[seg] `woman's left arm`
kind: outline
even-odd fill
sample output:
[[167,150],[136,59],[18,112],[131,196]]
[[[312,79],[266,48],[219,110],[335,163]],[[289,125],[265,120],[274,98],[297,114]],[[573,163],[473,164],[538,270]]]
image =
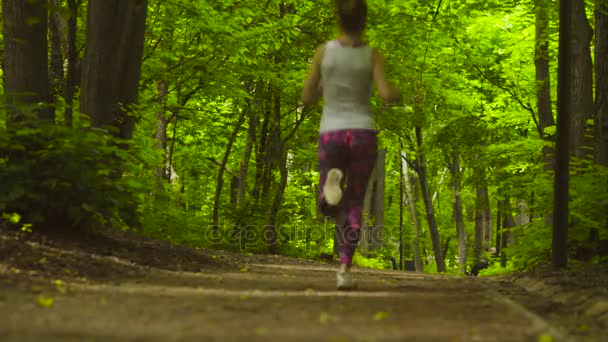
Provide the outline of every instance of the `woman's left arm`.
[[311,71],[304,84],[304,88],[302,96],[302,101],[305,106],[313,105],[319,98],[321,94],[321,64],[323,59],[324,51],[324,46],[320,46],[315,52],[312,63],[312,67]]

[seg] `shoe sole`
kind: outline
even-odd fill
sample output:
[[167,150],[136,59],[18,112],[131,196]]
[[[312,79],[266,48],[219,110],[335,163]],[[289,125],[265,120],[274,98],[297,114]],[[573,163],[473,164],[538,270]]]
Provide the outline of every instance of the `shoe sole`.
[[353,285],[349,286],[338,286],[337,289],[339,291],[348,291],[355,290],[355,286]]
[[348,279],[350,279],[350,281],[344,281],[340,282],[339,280],[340,278],[338,273],[338,280],[336,286],[337,290],[342,291],[346,291],[355,289],[356,285],[352,278],[352,275],[348,274]]
[[343,193],[340,185],[343,175],[342,171],[338,169],[331,169],[328,173],[326,181],[323,188],[323,193],[327,204],[334,206],[340,203]]

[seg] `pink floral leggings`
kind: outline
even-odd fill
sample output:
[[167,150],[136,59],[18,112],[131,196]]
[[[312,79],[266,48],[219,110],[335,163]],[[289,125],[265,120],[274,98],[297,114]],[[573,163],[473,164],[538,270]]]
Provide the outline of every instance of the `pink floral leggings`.
[[[362,222],[363,201],[369,180],[377,159],[377,134],[376,130],[358,129],[349,129],[320,133],[318,154],[320,175],[319,208],[320,212],[327,217],[337,218],[336,235],[340,248],[340,261],[344,264],[351,264],[355,249],[359,241]],[[337,168],[344,172],[343,184],[344,194],[340,203],[336,206],[329,206],[325,201],[322,191],[328,172],[331,168]]]

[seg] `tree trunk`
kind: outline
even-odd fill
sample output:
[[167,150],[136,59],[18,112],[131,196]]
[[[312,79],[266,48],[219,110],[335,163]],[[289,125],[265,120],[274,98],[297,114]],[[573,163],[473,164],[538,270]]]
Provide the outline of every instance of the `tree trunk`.
[[496,226],[496,237],[495,254],[497,257],[501,255],[502,249],[502,216],[503,209],[502,208],[502,201],[498,201],[497,203]]
[[[595,75],[596,79],[595,106],[595,128],[594,159],[597,164],[608,167],[608,0],[596,0],[595,5]],[[595,246],[596,255],[601,256],[601,239],[599,229],[593,229],[591,233],[593,242]],[[604,204],[604,215],[599,219],[606,232],[608,230],[608,204]],[[608,179],[598,186],[604,186],[604,192],[608,192]]]
[[384,229],[384,210],[385,188],[385,167],[387,150],[380,150],[378,154],[374,173],[375,177],[375,185],[373,201],[373,209],[374,223],[370,231],[368,251],[378,251],[382,245],[382,229]]
[[167,127],[168,123],[166,115],[166,107],[169,84],[164,80],[160,80],[157,85],[158,96],[157,97],[158,110],[156,114],[156,130],[155,134],[156,142],[156,148],[161,151],[162,155],[161,161],[161,165],[156,167],[156,174],[159,186],[162,188],[162,184],[170,179],[170,171],[168,168],[167,153],[168,155],[167,146]]
[[596,0],[595,17],[596,24],[595,35],[595,63],[596,87],[595,110],[595,162],[601,165],[608,166],[608,0]]
[[570,129],[569,150],[572,156],[582,158],[588,155],[592,146],[585,146],[585,135],[587,127],[587,120],[593,119],[593,66],[591,56],[590,45],[593,35],[593,31],[586,16],[584,0],[572,0],[571,22],[569,27],[572,37],[568,45],[571,63],[568,66],[572,78],[569,84],[569,94],[564,96],[570,96],[570,122],[569,120]]
[[142,59],[147,8],[147,0],[89,0],[87,23],[87,37],[85,55],[82,72],[82,83],[81,112],[90,116],[94,125],[98,127],[114,127],[118,130],[111,133],[123,139],[131,139],[136,118],[130,114],[137,100]]
[[279,165],[280,176],[280,180],[279,187],[275,196],[270,213],[268,223],[268,227],[266,238],[269,245],[269,252],[272,254],[276,254],[277,250],[277,228],[276,226],[278,213],[282,200],[284,192],[286,188],[288,176],[288,172],[286,164],[286,155],[284,155]]
[[[576,113],[575,104],[580,100],[573,98],[576,94],[574,85],[580,80],[573,65],[580,66],[585,62],[576,60],[576,47],[573,42],[577,40],[571,26],[575,22],[571,16],[575,14],[574,5],[575,1],[578,7],[584,6],[584,1],[578,0],[560,0],[559,52],[558,79],[558,115],[557,124],[556,167],[554,181],[554,197],[552,241],[552,266],[555,271],[567,267],[568,254],[569,182],[569,157],[572,144],[570,140],[570,127]],[[587,21],[583,10],[583,21]],[[572,131],[577,131],[573,127]]]
[[269,114],[268,121],[269,130],[266,136],[265,149],[265,157],[261,182],[261,198],[265,200],[269,198],[273,183],[273,175],[277,167],[277,162],[278,150],[280,142],[280,130],[277,130],[277,124],[281,124],[277,120],[276,114],[273,115],[273,108],[276,112],[276,105],[273,94],[276,90],[270,85],[267,94],[267,102],[268,108],[267,110]]
[[68,4],[68,8],[70,12],[70,16],[67,21],[67,76],[66,78],[64,99],[66,106],[64,116],[64,122],[66,126],[71,127],[73,126],[73,110],[74,96],[76,92],[79,76],[77,71],[78,55],[76,43],[77,29],[77,20],[80,1],[74,0],[67,0]]
[[216,187],[214,201],[212,223],[213,221],[213,229],[214,233],[219,232],[219,208],[221,200],[221,195],[223,187],[223,173],[226,168],[231,151],[233,145],[236,140],[239,131],[244,122],[247,113],[250,108],[247,107],[243,108],[235,125],[232,133],[229,138],[223,158],[219,166],[218,171],[216,182]]
[[[280,94],[277,90],[273,97],[273,123],[270,137],[271,139],[268,150],[271,163],[268,169],[271,176],[275,166],[278,166],[280,173],[280,181],[279,186],[275,195],[269,215],[267,229],[265,233],[267,242],[269,246],[269,252],[275,254],[277,250],[277,226],[276,228],[277,217],[284,191],[286,187],[288,173],[286,163],[286,154],[283,142],[281,140],[281,99]],[[267,180],[270,181],[270,176]]]
[[64,76],[64,51],[63,49],[65,38],[64,30],[65,31],[63,20],[60,13],[61,5],[61,0],[47,0],[50,8],[49,27],[49,34],[51,50],[50,53],[50,86],[51,98],[56,105],[59,97],[64,94],[65,79]]
[[428,186],[427,171],[425,155],[423,151],[423,143],[422,130],[420,127],[416,127],[416,138],[419,151],[418,158],[418,168],[417,170],[421,187],[426,213],[426,215],[431,235],[432,243],[435,255],[437,268],[437,272],[446,272],[445,262],[442,253],[442,249],[440,236],[437,224],[435,218],[434,211]]
[[466,271],[467,257],[467,248],[462,204],[461,185],[462,174],[460,169],[459,156],[457,153],[450,165],[450,169],[453,181],[454,203],[453,212],[453,216],[456,226],[458,243],[459,273],[463,275]]
[[261,88],[259,98],[260,96],[262,104],[260,107],[263,114],[263,120],[261,124],[259,143],[256,150],[256,174],[255,183],[253,191],[253,195],[257,203],[265,196],[262,195],[263,191],[263,184],[266,183],[265,178],[266,177],[269,159],[268,154],[268,148],[270,132],[269,126],[272,119],[271,115],[272,113],[272,106],[271,97],[266,94],[271,90],[270,86],[266,87],[262,86]]
[[548,29],[549,21],[548,17],[549,5],[549,0],[536,0],[536,37],[535,60],[535,64],[537,87],[537,105],[539,117],[539,121],[541,132],[541,137],[546,137],[544,130],[548,127],[555,125],[551,107],[550,76],[549,36]]
[[418,211],[416,205],[416,198],[415,193],[416,179],[409,171],[405,150],[401,151],[402,158],[401,160],[404,171],[404,182],[409,210],[412,217],[414,228],[414,232],[412,240],[413,253],[414,255],[415,268],[417,272],[423,272],[422,261],[420,251],[420,236],[421,226]]
[[257,126],[256,124],[257,120],[256,115],[254,111],[250,111],[249,115],[249,119],[248,136],[245,148],[240,165],[239,178],[239,185],[237,195],[237,207],[241,208],[244,202],[247,190],[247,180],[249,165],[254,146],[256,139]]
[[513,212],[511,202],[508,196],[504,201],[504,219],[502,232],[501,237],[501,253],[500,258],[502,267],[506,267],[507,256],[504,250],[508,246],[509,240],[509,229],[516,226],[515,220],[512,213]]
[[6,95],[7,120],[9,123],[23,120],[29,110],[33,111],[39,119],[51,121],[55,118],[52,109],[47,107],[37,108],[33,107],[40,103],[48,103],[50,99],[50,89],[48,63],[48,45],[47,37],[48,15],[46,1],[3,0],[2,5],[4,48],[4,91]]
[[493,238],[492,216],[490,204],[489,193],[487,184],[485,184],[483,188],[483,208],[482,212],[483,222],[483,247],[485,251],[489,251]]
[[483,193],[483,188],[478,187],[476,193],[475,227],[474,244],[473,253],[474,263],[477,264],[481,261],[481,257],[483,248],[483,243],[484,225],[482,212]]
[[[400,149],[399,162],[400,166],[399,193],[399,260],[398,269],[403,271],[403,249],[404,251],[403,242],[403,223],[404,217],[403,208],[406,204],[406,200],[404,192],[404,178],[405,180],[404,172],[404,168],[402,159],[403,143],[400,137]],[[390,209],[390,203],[389,206]]]
[[[537,88],[537,107],[539,119],[540,138],[547,140],[554,140],[554,137],[546,134],[545,129],[555,125],[552,109],[550,73],[549,38],[548,28],[549,24],[548,14],[549,8],[549,0],[536,0],[536,35],[535,64]],[[544,146],[543,151],[544,169],[547,171],[554,169],[554,150],[548,146]]]

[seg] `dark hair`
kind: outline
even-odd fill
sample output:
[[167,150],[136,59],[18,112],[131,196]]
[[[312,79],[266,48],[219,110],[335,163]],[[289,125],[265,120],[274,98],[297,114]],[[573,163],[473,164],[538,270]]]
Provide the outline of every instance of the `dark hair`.
[[367,15],[367,5],[366,0],[334,0],[337,11],[340,26],[343,31],[348,34],[361,34],[365,30]]

